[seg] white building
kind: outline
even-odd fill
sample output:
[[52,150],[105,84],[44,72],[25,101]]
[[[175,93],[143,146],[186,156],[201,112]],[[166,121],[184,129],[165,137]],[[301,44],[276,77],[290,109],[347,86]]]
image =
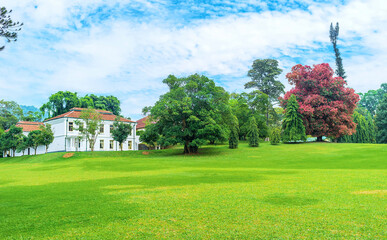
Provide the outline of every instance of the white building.
[[[81,112],[86,109],[78,108],[72,108],[69,112],[62,114],[50,119],[45,120],[44,123],[34,123],[38,131],[39,125],[46,124],[50,124],[54,135],[54,141],[49,145],[48,152],[62,152],[85,151],[91,151],[90,144],[86,139],[79,140],[80,133],[76,129],[77,127],[75,121],[78,120],[82,122],[80,118]],[[113,140],[111,132],[116,116],[111,112],[103,110],[96,110],[101,114],[102,122],[94,147],[94,151],[120,151],[120,147],[118,142]],[[138,138],[136,138],[136,122],[124,118],[120,118],[119,121],[132,125],[132,129],[131,133],[123,144],[123,151],[132,150],[138,150]],[[38,149],[37,154],[45,153],[45,147],[41,145]],[[27,149],[26,154],[34,154],[34,149]],[[31,122],[23,122],[23,126],[27,124],[31,124]],[[29,131],[24,131],[23,127],[23,131],[27,136]],[[23,153],[17,153],[16,156],[21,156]],[[18,122],[17,126],[21,126]]]

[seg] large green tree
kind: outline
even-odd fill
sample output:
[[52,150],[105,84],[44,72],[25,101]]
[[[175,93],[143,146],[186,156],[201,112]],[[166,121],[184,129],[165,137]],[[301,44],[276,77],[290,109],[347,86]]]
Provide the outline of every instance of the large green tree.
[[94,147],[96,142],[96,140],[100,132],[100,128],[102,121],[102,117],[100,113],[95,109],[90,108],[83,111],[82,112],[80,116],[80,120],[76,120],[75,123],[77,126],[76,130],[78,130],[81,137],[85,139],[86,139],[90,146],[91,151],[94,151]]
[[13,101],[10,101],[0,100],[0,124],[1,128],[5,130],[9,129],[12,125],[15,125],[18,121],[22,119],[23,115],[23,111],[17,103]]
[[[0,10],[0,37],[6,38],[5,39],[9,42],[13,41],[17,41],[18,34],[16,33],[21,30],[21,25],[22,27],[23,23],[16,22],[12,20],[10,14],[13,11],[11,10],[8,11],[5,7],[1,7]],[[4,46],[0,46],[0,51],[4,50]]]
[[118,121],[120,120],[119,116],[118,118],[116,118],[113,124],[112,135],[114,140],[118,142],[120,146],[121,152],[123,149],[123,142],[126,141],[132,130],[132,125],[127,123],[122,122]]
[[158,121],[154,124],[156,132],[161,136],[158,142],[161,146],[167,146],[174,145],[179,143],[184,145],[184,153],[196,153],[199,147],[207,142],[216,140],[223,141],[227,139],[228,129],[227,123],[230,113],[228,102],[229,96],[225,90],[221,87],[216,86],[213,80],[201,75],[196,74],[186,77],[178,78],[172,75],[162,81],[169,86],[169,91],[165,94],[161,96],[154,106],[150,108],[150,115]]
[[337,139],[338,142],[347,143],[375,143],[376,133],[376,129],[374,123],[374,121],[367,109],[360,107],[356,109],[353,115],[353,120],[356,125],[356,132],[351,135],[346,135],[341,137]]
[[330,29],[330,33],[329,31],[330,39],[331,43],[332,43],[335,54],[336,66],[337,67],[336,72],[337,76],[338,76],[344,79],[346,78],[345,71],[343,67],[342,60],[341,55],[340,57],[340,52],[337,45],[337,41],[339,33],[339,23],[336,23],[336,25],[334,28],[332,23],[331,22]]
[[248,75],[252,80],[245,84],[245,89],[253,88],[258,90],[263,93],[267,95],[268,99],[266,106],[266,125],[269,125],[269,112],[273,105],[273,102],[276,102],[279,96],[284,93],[285,86],[278,80],[277,81],[278,76],[282,73],[282,69],[278,68],[278,61],[273,59],[258,59],[253,62],[252,68],[248,71]]
[[30,142],[27,136],[23,135],[22,134],[18,140],[17,149],[16,147],[16,152],[22,152],[23,157],[24,156],[25,150],[29,148],[30,146]]
[[298,112],[299,106],[296,97],[293,93],[287,102],[286,107],[285,114],[282,127],[283,129],[283,133],[282,140],[285,142],[289,142],[306,141],[305,126],[304,127],[303,122],[302,115]]
[[377,134],[376,138],[378,143],[387,143],[387,94],[385,94],[383,98],[380,102],[377,108],[375,122],[375,124],[377,128]]
[[15,156],[16,150],[18,146],[20,139],[21,138],[22,138],[23,133],[22,128],[14,126],[11,126],[11,127],[8,131],[3,134],[2,142],[4,150],[12,150],[12,156]]
[[369,90],[368,92],[364,93],[359,93],[360,99],[359,105],[365,108],[370,112],[372,116],[374,116],[376,112],[376,109],[379,103],[383,98],[384,94],[387,94],[387,83],[382,83],[384,84],[381,84],[380,88],[376,90]]

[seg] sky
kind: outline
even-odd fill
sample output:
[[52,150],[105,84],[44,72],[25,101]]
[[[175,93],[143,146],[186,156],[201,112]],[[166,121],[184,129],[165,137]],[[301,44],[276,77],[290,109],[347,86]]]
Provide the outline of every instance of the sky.
[[5,49],[0,54],[0,99],[11,100],[23,105],[32,105],[38,107],[47,102],[50,95],[58,91],[72,91],[81,96],[86,94],[111,95],[118,97],[121,102],[122,114],[133,119],[140,119],[142,107],[153,105],[168,88],[161,82],[170,74],[181,77],[196,73],[205,75],[230,92],[245,92],[244,85],[248,81],[247,72],[255,59],[272,58],[278,60],[283,72],[279,78],[289,91],[291,87],[284,76],[295,64],[311,65],[328,62],[335,69],[335,58],[329,38],[329,27],[332,22],[341,24],[338,43],[347,77],[348,86],[360,93],[379,88],[380,84],[387,82],[387,0],[335,0],[331,1],[315,0],[266,1],[250,0],[187,0],[183,1],[169,0],[0,0],[0,5],[13,10],[11,19],[25,23],[16,42],[8,43],[0,38],[0,46],[6,44]]

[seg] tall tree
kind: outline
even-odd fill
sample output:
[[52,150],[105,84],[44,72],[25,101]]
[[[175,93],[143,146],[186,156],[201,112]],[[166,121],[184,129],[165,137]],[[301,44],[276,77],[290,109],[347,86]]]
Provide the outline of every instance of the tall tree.
[[227,132],[228,128],[226,124],[230,113],[228,102],[229,96],[224,89],[215,85],[214,81],[202,76],[197,74],[186,77],[178,78],[172,75],[162,81],[169,86],[169,91],[161,97],[150,110],[150,115],[158,121],[153,125],[160,137],[159,144],[163,146],[169,146],[181,143],[184,147],[184,153],[196,153],[199,147],[207,142],[215,139],[219,141],[224,141],[227,137]]
[[337,76],[342,77],[340,78],[346,79],[345,73],[342,62],[342,59],[340,55],[340,52],[337,45],[337,41],[339,33],[339,23],[336,23],[336,25],[334,28],[332,23],[331,22],[330,29],[330,40],[333,45],[333,47],[335,54],[336,64],[337,68],[336,71]]
[[238,120],[236,116],[232,115],[231,117],[230,126],[229,146],[230,149],[234,149],[238,148],[239,139],[238,128]]
[[380,143],[387,143],[387,94],[385,94],[383,98],[380,102],[377,108],[375,122],[375,124],[377,128],[377,142]]
[[124,141],[126,141],[132,130],[132,126],[133,125],[118,121],[121,118],[117,117],[114,122],[113,125],[112,135],[114,140],[118,142],[120,146],[121,152],[123,149],[122,145]]
[[248,142],[250,147],[258,147],[259,145],[259,134],[255,118],[253,117],[251,117],[249,123]]
[[284,93],[285,86],[281,82],[277,80],[278,76],[282,73],[282,69],[278,68],[278,61],[273,59],[258,59],[253,62],[252,68],[248,71],[248,75],[252,80],[245,84],[245,89],[254,88],[260,91],[268,96],[268,101],[266,105],[266,125],[269,125],[269,112],[273,102],[276,102],[279,96]]
[[289,142],[306,141],[305,127],[304,127],[303,123],[302,116],[299,112],[299,105],[297,101],[296,97],[293,93],[287,102],[286,106],[284,119],[283,122],[283,134],[282,138],[284,142]]
[[51,126],[50,124],[46,124],[46,125],[41,126],[40,129],[41,132],[39,136],[39,142],[40,144],[45,146],[45,151],[47,154],[49,146],[54,140],[54,134],[51,128]]
[[[5,7],[1,7],[0,10],[0,37],[4,37],[9,42],[13,41],[17,41],[18,36],[17,32],[21,30],[21,25],[22,27],[23,23],[15,22],[12,20],[10,15],[9,14],[13,11],[11,10],[8,11]],[[4,46],[0,46],[0,51],[4,50]]]
[[96,142],[96,140],[100,132],[100,128],[102,121],[102,117],[100,113],[95,109],[87,109],[81,112],[80,119],[82,120],[76,120],[75,123],[77,126],[76,130],[78,130],[80,135],[88,141],[90,145],[91,151],[94,151],[94,147]]
[[286,75],[290,84],[296,87],[287,92],[281,100],[281,105],[285,107],[289,98],[294,93],[300,106],[299,111],[303,117],[304,125],[306,129],[306,134],[316,137],[318,141],[322,141],[323,136],[335,138],[345,135],[350,135],[355,132],[356,125],[353,121],[352,116],[359,100],[359,95],[355,94],[353,89],[346,87],[346,81],[340,77],[333,77],[333,71],[328,64],[325,63],[316,65],[312,68],[309,66],[299,64],[293,67],[291,72]]

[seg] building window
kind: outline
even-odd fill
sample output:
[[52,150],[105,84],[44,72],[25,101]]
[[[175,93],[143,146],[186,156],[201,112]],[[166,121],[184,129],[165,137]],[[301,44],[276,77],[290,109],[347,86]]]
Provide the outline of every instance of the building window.
[[73,122],[69,122],[68,128],[69,132],[72,132],[73,131],[74,123]]
[[128,141],[128,150],[132,150],[132,141]]
[[110,125],[110,133],[114,132],[113,131],[113,125]]
[[104,125],[102,125],[104,124],[100,125],[100,133],[104,133]]
[[100,140],[100,149],[104,149],[104,140]]
[[110,140],[110,145],[109,143],[110,149],[113,149],[114,141],[112,140]]

